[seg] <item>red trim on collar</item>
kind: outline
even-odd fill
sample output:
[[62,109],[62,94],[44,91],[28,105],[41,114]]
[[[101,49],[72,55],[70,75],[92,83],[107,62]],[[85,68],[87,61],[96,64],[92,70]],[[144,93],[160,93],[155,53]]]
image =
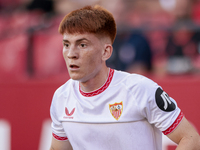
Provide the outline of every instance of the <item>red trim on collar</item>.
[[86,97],[91,97],[99,94],[106,90],[107,88],[110,84],[112,80],[114,72],[114,69],[110,69],[108,77],[106,81],[102,87],[92,92],[88,92],[88,93],[82,91],[79,85],[79,90],[82,95]]
[[163,134],[166,135],[170,133],[179,125],[182,120],[184,116],[183,112],[180,112],[179,116],[177,118],[174,122],[167,130],[163,131]]

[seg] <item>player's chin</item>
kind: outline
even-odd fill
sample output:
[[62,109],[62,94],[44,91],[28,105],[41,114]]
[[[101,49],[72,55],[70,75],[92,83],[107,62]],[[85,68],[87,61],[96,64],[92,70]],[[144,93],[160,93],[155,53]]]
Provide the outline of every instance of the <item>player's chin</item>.
[[71,79],[84,83],[88,81],[87,77],[81,76],[71,76]]
[[70,78],[74,80],[80,81],[81,78],[77,76],[71,75],[70,74]]
[[79,81],[82,79],[82,75],[81,77],[80,74],[76,73],[69,73],[71,79]]

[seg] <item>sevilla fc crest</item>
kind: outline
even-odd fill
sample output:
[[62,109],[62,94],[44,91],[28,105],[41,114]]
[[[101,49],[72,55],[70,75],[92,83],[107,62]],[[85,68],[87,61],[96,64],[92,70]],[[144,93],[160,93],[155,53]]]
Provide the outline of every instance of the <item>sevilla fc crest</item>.
[[110,104],[109,103],[109,108],[111,113],[113,117],[117,120],[119,119],[122,113],[123,109],[123,102],[118,103]]

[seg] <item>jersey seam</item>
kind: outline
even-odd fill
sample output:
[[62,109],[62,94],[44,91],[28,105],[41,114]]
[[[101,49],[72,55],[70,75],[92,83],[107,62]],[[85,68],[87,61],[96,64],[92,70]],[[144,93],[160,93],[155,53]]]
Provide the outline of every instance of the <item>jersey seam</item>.
[[[136,103],[135,104],[137,109],[137,113],[138,111],[140,115],[143,116],[140,110],[140,108],[137,102],[136,101],[136,99],[131,89],[127,88],[125,83],[121,83],[128,92],[128,94],[129,92],[132,97],[134,102],[135,100]],[[129,77],[128,75],[126,78]]]

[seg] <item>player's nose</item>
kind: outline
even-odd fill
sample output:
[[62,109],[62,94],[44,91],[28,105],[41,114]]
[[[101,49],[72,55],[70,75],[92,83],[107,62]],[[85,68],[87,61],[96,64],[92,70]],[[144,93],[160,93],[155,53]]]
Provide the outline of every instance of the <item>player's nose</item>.
[[70,46],[69,51],[68,49],[67,57],[70,59],[74,58],[72,59],[77,58],[78,58],[78,51],[75,46]]

